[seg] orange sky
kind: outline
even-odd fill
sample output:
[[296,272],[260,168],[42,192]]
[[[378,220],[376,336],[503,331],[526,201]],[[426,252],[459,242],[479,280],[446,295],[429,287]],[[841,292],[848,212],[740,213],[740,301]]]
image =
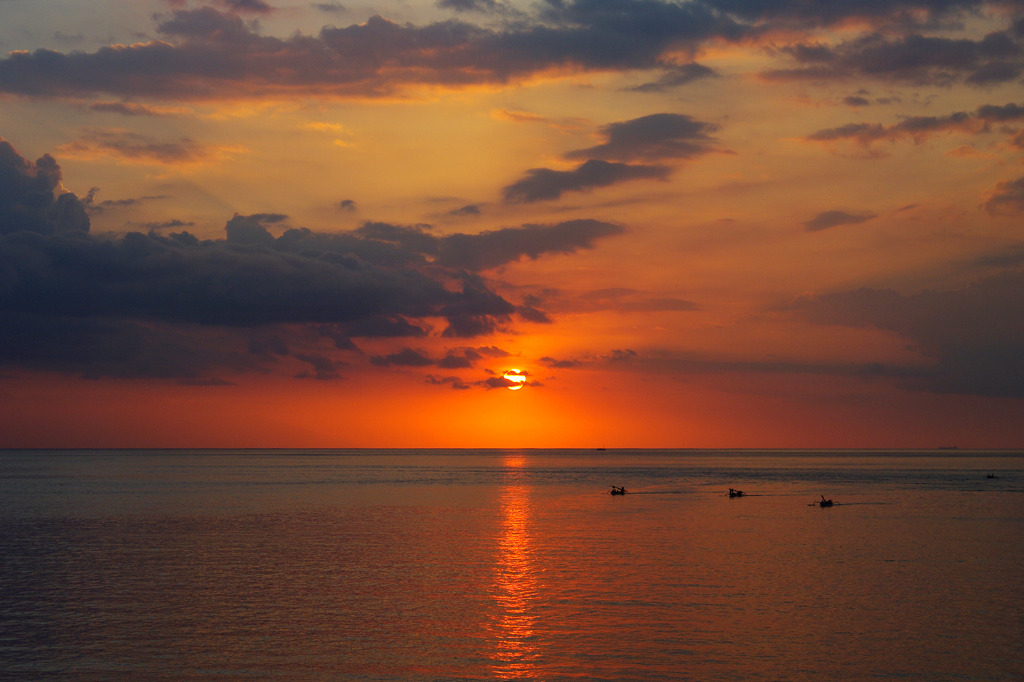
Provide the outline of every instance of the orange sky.
[[[134,3],[4,2],[0,14],[0,333],[0,447],[1023,447],[1024,389],[1024,165],[1024,5],[920,0],[846,5],[732,0],[413,1],[374,4],[156,0]],[[515,367],[528,373],[526,387],[512,392],[502,374]]]

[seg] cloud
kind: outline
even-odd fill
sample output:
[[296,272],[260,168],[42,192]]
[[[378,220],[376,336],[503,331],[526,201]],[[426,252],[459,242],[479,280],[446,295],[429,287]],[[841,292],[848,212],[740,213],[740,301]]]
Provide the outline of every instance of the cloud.
[[577,158],[622,161],[642,160],[687,159],[705,154],[712,150],[713,138],[708,134],[718,129],[714,124],[697,121],[686,115],[666,113],[660,113],[608,125],[601,129],[607,141],[600,145],[567,153],[565,158]]
[[[167,233],[165,229],[186,227],[182,220],[151,224],[149,233],[131,232],[122,236],[92,236],[86,209],[96,191],[84,201],[61,189],[61,167],[47,154],[32,164],[5,141],[0,142],[0,326],[6,333],[0,362],[80,369],[94,375],[193,377],[209,368],[251,369],[278,361],[282,352],[309,366],[307,376],[324,379],[337,376],[338,360],[315,346],[333,341],[334,350],[359,353],[351,338],[424,337],[442,320],[441,337],[468,338],[507,329],[514,315],[533,321],[547,321],[542,310],[508,301],[476,272],[519,260],[592,248],[597,240],[625,232],[621,225],[582,219],[547,225],[530,224],[475,234],[433,235],[429,227],[366,223],[355,231],[326,234],[289,226],[289,216],[279,213],[234,214],[225,224],[225,238],[202,240],[187,232]],[[496,347],[453,349],[442,362],[463,364],[505,353]],[[250,331],[276,329],[296,345],[251,345]],[[123,199],[93,206],[101,210],[137,204],[141,199]],[[388,365],[410,360],[408,353],[397,357],[374,356]]]
[[187,109],[179,107],[159,107],[131,102],[96,102],[89,105],[88,110],[105,113],[115,113],[126,117],[145,116],[155,117],[178,116],[188,113]]
[[524,257],[535,259],[548,254],[570,254],[585,248],[592,248],[595,241],[602,238],[621,234],[625,231],[622,226],[590,219],[583,219],[563,222],[553,225],[527,225],[515,228],[506,228],[473,235],[456,234],[443,238],[437,261],[443,265],[477,270],[492,269]]
[[308,378],[322,381],[340,379],[341,376],[338,370],[344,363],[332,359],[323,355],[315,354],[296,353],[294,357],[298,360],[311,366],[312,371],[302,371],[294,376],[301,379]]
[[371,363],[380,366],[388,367],[392,366],[409,367],[423,367],[435,365],[435,361],[430,358],[424,353],[408,348],[406,348],[401,351],[387,355],[371,357]]
[[652,92],[659,93],[674,88],[684,86],[699,80],[719,77],[714,70],[695,62],[667,68],[657,80],[629,88],[629,90],[637,92]]
[[549,356],[539,358],[539,362],[548,367],[558,369],[570,369],[578,367],[582,365],[581,361],[573,359],[567,359],[559,360]]
[[994,215],[1007,214],[1016,215],[1024,212],[1024,177],[999,183],[989,196],[984,205],[985,210],[989,213]]
[[433,385],[448,386],[457,390],[467,390],[472,387],[468,384],[467,384],[460,378],[456,376],[449,376],[441,377],[431,374],[425,377],[426,382]]
[[624,233],[625,228],[620,225],[589,219],[580,219],[550,225],[530,224],[473,234],[458,233],[444,236],[430,235],[429,226],[401,226],[384,223],[368,222],[355,231],[359,236],[392,244],[431,258],[436,263],[443,266],[477,271],[497,268],[525,257],[535,259],[547,254],[570,254],[584,248],[592,248],[596,240]]
[[25,159],[4,139],[0,137],[0,235],[22,231],[44,234],[65,233],[87,233],[90,227],[90,220],[86,213],[84,203],[71,193],[64,191],[61,185],[62,174],[59,166],[52,156],[45,154],[34,163]]
[[666,179],[672,170],[668,167],[652,165],[634,165],[591,159],[570,171],[560,171],[543,168],[528,169],[525,177],[504,188],[503,193],[505,202],[520,202],[529,203],[546,200],[558,199],[564,193],[570,191],[586,191],[600,187],[605,187],[636,179]]
[[867,288],[801,299],[795,307],[808,319],[816,323],[857,327],[872,327],[894,333],[914,343],[924,357],[933,363],[925,370],[907,371],[904,385],[910,389],[936,392],[1024,398],[1024,316],[1007,313],[1018,309],[1024,297],[1024,272],[1011,270],[982,279],[963,289],[948,291],[927,291],[910,294]]
[[859,0],[855,2],[836,2],[828,0],[812,0],[808,2],[791,2],[787,0],[711,0],[710,4],[720,11],[727,12],[745,21],[756,22],[780,28],[805,28],[809,26],[828,26],[844,23],[852,19],[867,21],[875,25],[891,25],[895,28],[905,25],[931,24],[946,16],[956,16],[966,10],[976,10],[985,4],[985,0]]
[[71,158],[83,158],[114,157],[126,162],[169,165],[196,164],[218,159],[240,152],[241,148],[218,145],[204,145],[188,138],[182,138],[174,142],[163,142],[142,134],[123,130],[106,130],[95,129],[84,131],[77,140],[57,147],[63,156]]
[[260,14],[268,14],[273,12],[274,8],[262,0],[219,0],[219,3],[234,12]]
[[1013,122],[1024,120],[1024,106],[1016,103],[1010,103],[1005,105],[984,105],[972,112],[957,112],[943,116],[907,117],[895,124],[887,126],[875,123],[853,123],[833,128],[819,130],[805,138],[810,141],[827,142],[849,140],[865,146],[880,140],[893,141],[906,138],[921,142],[932,136],[952,132],[962,132],[974,134],[990,131],[993,124]]
[[[363,24],[323,28],[316,36],[296,35],[286,39],[263,36],[238,16],[208,7],[178,10],[160,19],[156,29],[163,39],[142,43],[104,47],[93,53],[64,53],[48,50],[14,52],[0,62],[0,91],[22,95],[82,98],[103,94],[158,99],[202,100],[315,93],[339,96],[388,96],[409,85],[463,86],[502,83],[555,71],[625,69],[659,67],[666,51],[693,50],[704,40],[718,36],[739,37],[745,30],[703,3],[676,4],[650,0],[624,0],[614,5],[583,1],[546,4],[540,15],[492,30],[454,19],[422,26],[401,25],[375,15]],[[502,9],[506,5],[484,1],[451,3],[465,9]],[[237,3],[237,9],[261,9],[262,3]],[[334,4],[319,4],[320,11],[335,11]]]
[[820,231],[839,226],[863,223],[875,217],[875,214],[867,213],[851,214],[840,210],[830,210],[818,214],[813,218],[803,223],[808,231]]
[[319,3],[314,3],[313,7],[318,10],[325,13],[343,13],[347,11],[346,7],[340,3],[331,1],[333,2]]
[[193,226],[196,224],[192,221],[184,221],[177,219],[170,219],[172,220],[147,222],[143,226],[149,230],[156,230],[179,229]]
[[980,40],[927,36],[915,33],[893,37],[884,33],[872,33],[835,46],[819,44],[798,44],[782,50],[799,64],[796,68],[770,70],[761,75],[770,80],[820,80],[873,79],[922,85],[949,85],[958,81],[979,85],[1012,81],[1024,70],[1024,54],[1017,35],[1012,30],[988,34]]
[[[895,2],[755,2],[751,0],[697,0],[689,3],[660,0],[562,0],[539,3],[526,10],[498,0],[441,0],[440,7],[455,11],[459,17],[424,25],[400,24],[379,16],[345,27],[326,26],[313,35],[294,34],[284,39],[260,34],[258,26],[239,15],[266,14],[274,8],[261,0],[219,0],[223,12],[209,6],[177,10],[156,18],[160,40],[104,47],[94,52],[15,51],[0,61],[0,92],[37,97],[94,98],[100,96],[191,101],[320,95],[336,97],[378,97],[399,95],[419,86],[459,88],[524,81],[533,77],[606,71],[661,70],[664,76],[640,89],[675,87],[708,75],[698,66],[678,65],[681,60],[692,59],[711,43],[744,43],[786,32],[843,25],[850,20],[875,27],[878,31],[837,46],[801,45],[780,54],[797,60],[797,67],[766,72],[771,78],[874,78],[946,84],[957,77],[978,84],[1012,81],[1020,71],[1019,36],[1011,30],[994,33],[978,41],[921,35],[907,31],[938,26],[939,21],[983,8],[982,0],[907,0]],[[337,15],[345,8],[334,2],[311,4],[316,10]],[[498,24],[492,27],[467,22],[470,16]]]
[[481,214],[479,206],[470,204],[472,205],[466,205],[448,212],[448,215],[455,217],[462,217],[477,216]]
[[110,211],[138,206],[151,201],[157,201],[172,198],[168,195],[150,195],[134,198],[105,200],[97,202],[95,198],[100,189],[92,188],[88,194],[81,200],[87,212],[91,215],[103,214]]

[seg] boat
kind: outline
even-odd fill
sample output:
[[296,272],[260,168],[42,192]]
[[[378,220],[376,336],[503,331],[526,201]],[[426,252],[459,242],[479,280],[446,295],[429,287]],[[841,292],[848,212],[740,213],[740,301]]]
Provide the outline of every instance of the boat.
[[728,496],[731,498],[736,497],[740,497],[744,496],[744,492],[740,490],[732,489],[734,488],[729,488]]
[[823,508],[828,507],[832,507],[834,504],[833,500],[827,499],[822,495],[821,497],[821,501],[816,504]]
[[611,485],[610,495],[626,495],[626,489],[622,486],[617,486]]

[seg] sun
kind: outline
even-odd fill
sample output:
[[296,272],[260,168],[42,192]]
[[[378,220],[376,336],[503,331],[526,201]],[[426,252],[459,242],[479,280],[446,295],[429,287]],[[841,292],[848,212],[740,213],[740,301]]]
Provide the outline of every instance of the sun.
[[511,390],[519,390],[525,385],[527,378],[527,374],[525,371],[517,369],[510,369],[503,374],[503,378],[509,382],[508,388]]

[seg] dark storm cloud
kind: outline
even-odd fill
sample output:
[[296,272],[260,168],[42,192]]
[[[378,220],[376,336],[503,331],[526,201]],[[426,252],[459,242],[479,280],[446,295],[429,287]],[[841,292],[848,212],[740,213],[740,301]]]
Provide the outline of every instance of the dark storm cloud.
[[596,188],[609,186],[636,179],[666,179],[672,170],[668,167],[653,165],[635,165],[590,159],[572,171],[560,171],[544,168],[537,168],[528,170],[525,177],[504,188],[503,193],[505,202],[520,202],[529,203],[546,200],[558,199],[563,193],[571,191],[586,191]]
[[601,130],[607,142],[590,148],[569,152],[565,157],[622,161],[642,160],[687,159],[705,154],[712,150],[713,139],[709,134],[718,129],[715,125],[695,120],[685,114],[660,113],[608,125]]
[[820,231],[839,226],[846,225],[859,224],[875,218],[875,214],[869,213],[852,214],[844,211],[836,210],[833,210],[820,213],[813,218],[803,223],[807,231]]
[[934,363],[925,371],[917,371],[914,378],[905,380],[909,388],[927,391],[1024,398],[1024,315],[1019,314],[1024,294],[1024,273],[1014,269],[978,281],[966,288],[952,291],[927,291],[914,294],[905,294],[890,290],[862,289],[800,300],[796,308],[813,322],[856,327],[871,327],[892,332],[916,344],[922,354]]
[[949,85],[959,80],[978,85],[1014,80],[1020,73],[1024,64],[1024,53],[1019,36],[1009,31],[990,34],[979,40],[926,36],[917,33],[894,37],[882,33],[871,34],[834,46],[815,44],[798,45],[784,49],[798,64],[796,68],[772,70],[763,74],[766,78],[784,80],[825,80],[855,78],[868,78],[925,85]]

